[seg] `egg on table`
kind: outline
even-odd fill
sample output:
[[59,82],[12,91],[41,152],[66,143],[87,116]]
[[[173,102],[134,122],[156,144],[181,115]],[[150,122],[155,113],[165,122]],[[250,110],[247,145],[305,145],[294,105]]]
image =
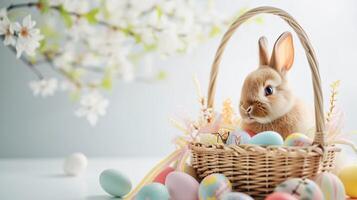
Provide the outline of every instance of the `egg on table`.
[[174,171],[175,171],[175,169],[169,166],[170,167],[167,167],[162,171],[154,178],[153,182],[157,182],[163,184],[165,184],[165,181],[168,174]]
[[166,187],[163,184],[159,183],[152,183],[147,185],[146,185],[139,190],[135,197],[135,200],[169,200],[170,196],[168,191]]
[[304,134],[300,133],[292,133],[294,134],[290,134],[285,140],[284,144],[287,146],[297,146],[302,147],[307,146],[311,146],[313,142],[313,140],[309,138],[309,137]]
[[183,172],[175,171],[176,172],[172,172],[167,176],[165,184],[169,192],[171,198],[177,200],[197,200],[198,198],[198,194],[199,184],[197,180],[191,176]]
[[345,167],[339,172],[338,176],[344,185],[347,195],[351,197],[352,198],[357,198],[357,165],[353,165]]
[[278,133],[273,131],[265,131],[257,134],[250,139],[249,144],[252,144],[264,146],[272,146],[272,145],[276,146],[283,145],[284,143],[282,136]]
[[202,200],[216,200],[220,199],[223,194],[232,190],[232,186],[228,178],[221,174],[215,173],[217,174],[212,174],[205,177],[201,182],[199,186],[199,199]]
[[104,191],[105,191],[113,196],[118,197],[122,197],[129,193],[131,189],[132,185],[130,179],[125,175],[119,171],[114,169],[108,169],[106,170],[105,170],[101,173],[99,178],[100,184]]
[[247,144],[251,138],[249,134],[245,131],[241,130],[238,129],[230,133],[227,139],[226,144],[228,145],[232,145]]
[[281,192],[275,192],[271,194],[266,197],[265,200],[296,200],[298,199],[290,194]]
[[66,174],[72,176],[76,176],[82,173],[86,170],[88,163],[87,157],[82,153],[74,153],[70,155],[64,160],[63,169],[65,173]]
[[317,200],[324,200],[324,196],[322,192],[317,184],[311,180],[307,179],[296,178],[292,178],[285,181],[277,186],[274,191],[277,192],[281,192],[290,194],[300,200],[306,199]]
[[331,173],[325,172],[321,172],[323,173],[319,173],[315,178],[315,182],[320,188],[324,195],[325,199],[326,200],[331,200],[344,199],[346,198],[345,189],[343,184],[339,178],[335,175]]
[[253,198],[246,194],[238,192],[228,192],[223,194],[220,200],[254,200]]

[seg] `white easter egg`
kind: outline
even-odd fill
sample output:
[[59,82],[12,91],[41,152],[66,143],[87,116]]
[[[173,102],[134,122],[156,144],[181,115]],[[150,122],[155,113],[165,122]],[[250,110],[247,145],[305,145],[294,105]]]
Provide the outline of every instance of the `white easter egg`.
[[64,160],[63,169],[65,173],[66,174],[72,176],[76,176],[82,173],[86,170],[88,163],[87,157],[84,154],[80,153],[75,153],[70,155]]

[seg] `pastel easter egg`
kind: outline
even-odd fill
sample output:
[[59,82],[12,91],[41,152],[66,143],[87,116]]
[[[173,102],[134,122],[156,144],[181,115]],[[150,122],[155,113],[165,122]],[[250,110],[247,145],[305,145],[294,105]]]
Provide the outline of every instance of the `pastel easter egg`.
[[203,179],[199,186],[199,199],[202,200],[216,200],[220,199],[223,194],[232,190],[232,186],[228,178],[221,174],[215,173],[217,174],[212,174],[208,176]]
[[151,183],[141,188],[135,197],[135,200],[169,200],[170,196],[168,191],[166,187],[163,184],[159,183]]
[[265,200],[297,200],[297,198],[296,198],[290,194],[281,192],[275,192],[271,194],[266,197]]
[[64,160],[63,169],[65,173],[66,174],[72,176],[76,176],[82,173],[86,170],[88,163],[87,157],[82,153],[74,153],[70,155]]
[[236,130],[230,133],[226,142],[227,145],[232,145],[247,144],[251,138],[249,134],[246,132],[242,130]]
[[347,195],[351,197],[352,198],[357,198],[357,165],[353,165],[345,167],[340,171],[338,176],[344,185]]
[[275,189],[275,192],[281,192],[290,194],[295,197],[299,200],[324,200],[324,196],[322,192],[317,184],[311,180],[307,179],[295,178],[291,178],[278,185]]
[[264,146],[269,146],[273,145],[277,146],[285,144],[284,143],[282,136],[278,133],[273,131],[265,131],[257,134],[250,139],[249,144],[252,144]]
[[246,194],[238,192],[228,192],[223,194],[220,200],[254,200],[253,198]]
[[309,137],[304,134],[300,133],[292,133],[294,134],[290,134],[285,140],[284,144],[287,146],[301,146],[299,147],[307,146],[311,146],[313,142],[313,140],[309,138]]
[[346,198],[345,189],[343,184],[339,178],[335,175],[331,173],[325,172],[318,174],[315,178],[315,182],[320,188],[324,195],[325,199],[326,200],[331,200],[344,199]]
[[125,175],[119,171],[114,169],[108,169],[106,170],[105,170],[101,173],[99,178],[100,184],[104,191],[105,191],[109,194],[116,197],[120,197],[124,196],[130,192],[132,185],[130,179]]
[[198,192],[199,184],[197,180],[191,176],[183,172],[174,171],[176,172],[172,172],[167,176],[165,184],[168,189],[171,199],[180,200],[197,200],[198,198]]
[[162,171],[154,178],[153,182],[157,182],[163,184],[165,184],[165,181],[168,174],[174,171],[175,171],[175,169],[169,166],[169,167],[166,168]]

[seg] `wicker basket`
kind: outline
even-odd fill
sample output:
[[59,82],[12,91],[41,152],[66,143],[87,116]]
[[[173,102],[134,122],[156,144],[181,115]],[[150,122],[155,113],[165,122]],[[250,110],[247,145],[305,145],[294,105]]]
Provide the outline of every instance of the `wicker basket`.
[[316,131],[313,145],[308,147],[288,147],[284,146],[276,147],[265,147],[254,145],[250,145],[226,146],[221,144],[213,145],[206,145],[198,143],[191,143],[190,146],[192,157],[192,165],[195,168],[200,179],[214,173],[222,173],[229,178],[235,191],[247,193],[256,199],[263,199],[266,195],[271,193],[278,184],[291,177],[312,178],[320,171],[328,171],[333,168],[335,153],[340,150],[332,145],[326,145],[324,137],[325,123],[323,108],[323,102],[318,65],[314,51],[305,32],[297,22],[287,13],[283,10],[271,7],[258,7],[247,12],[235,20],[223,37],[215,56],[211,71],[208,92],[208,107],[212,108],[214,103],[216,80],[222,55],[229,40],[237,28],[248,19],[258,14],[267,13],[279,16],[287,22],[295,31],[302,45],[305,50],[312,74],[315,110]]

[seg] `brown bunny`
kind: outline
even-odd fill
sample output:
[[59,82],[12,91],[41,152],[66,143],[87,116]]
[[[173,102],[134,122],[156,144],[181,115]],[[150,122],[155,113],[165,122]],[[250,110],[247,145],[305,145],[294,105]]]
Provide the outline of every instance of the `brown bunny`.
[[265,36],[259,39],[259,47],[260,65],[258,69],[250,73],[244,82],[242,90],[239,109],[242,117],[242,124],[244,129],[257,133],[270,130],[278,132],[285,138],[290,134],[296,132],[306,133],[307,130],[312,127],[311,115],[306,108],[305,104],[294,96],[288,84],[287,77],[287,72],[291,69],[294,59],[294,49],[292,36],[290,32],[285,32],[276,40],[271,57],[270,59],[267,49]]

